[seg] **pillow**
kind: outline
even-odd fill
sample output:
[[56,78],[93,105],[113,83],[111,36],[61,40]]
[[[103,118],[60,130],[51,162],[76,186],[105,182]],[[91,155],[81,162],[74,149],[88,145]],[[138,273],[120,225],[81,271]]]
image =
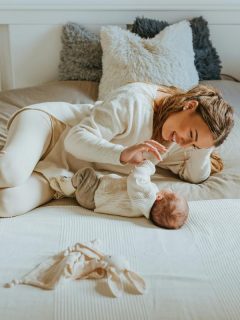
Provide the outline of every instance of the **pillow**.
[[[210,36],[208,25],[208,22],[202,17],[198,17],[190,20],[190,24],[192,29],[193,37],[193,46],[195,54],[195,65],[199,75],[199,80],[209,80],[220,79],[221,67],[221,62],[216,50],[213,46],[209,38]],[[130,30],[143,38],[151,38],[167,27],[169,24],[165,21],[160,21],[152,19],[145,18],[141,18],[137,17],[134,22]]]
[[198,84],[198,74],[194,62],[194,53],[192,43],[192,32],[188,21],[182,21],[167,28],[151,39],[143,39],[127,30],[123,30],[116,26],[110,26],[102,27],[101,32],[101,43],[103,51],[103,56],[102,60],[103,66],[103,75],[100,82],[99,91],[99,100],[104,99],[108,92],[129,82],[149,82],[159,84],[176,86],[186,90],[193,86]]
[[59,80],[81,80],[100,81],[102,73],[102,65],[101,61],[102,53],[99,36],[87,30],[83,27],[78,24],[74,23],[70,23],[63,26],[62,37],[62,49],[60,53],[59,74]]
[[94,82],[86,81],[57,81],[48,83],[38,86],[20,89],[16,89],[5,91],[0,92],[0,150],[4,145],[6,140],[7,130],[6,130],[8,121],[11,115],[19,109],[32,104],[44,102],[49,101],[63,101],[71,103],[92,103],[96,100],[98,92],[98,83]]

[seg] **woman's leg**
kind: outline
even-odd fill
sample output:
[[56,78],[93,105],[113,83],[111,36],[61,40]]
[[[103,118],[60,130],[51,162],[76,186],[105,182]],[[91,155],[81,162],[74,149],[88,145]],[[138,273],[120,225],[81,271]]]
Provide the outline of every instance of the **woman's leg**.
[[9,129],[6,143],[4,147],[0,152],[0,188],[13,187],[23,184],[28,180],[34,169],[37,163],[46,150],[51,140],[52,130],[50,117],[44,112],[36,110],[25,110],[17,115],[14,119]]
[[10,217],[20,215],[25,213],[53,199],[54,192],[50,187],[48,181],[40,174],[34,172],[25,183],[19,186],[11,188],[0,189],[0,217]]

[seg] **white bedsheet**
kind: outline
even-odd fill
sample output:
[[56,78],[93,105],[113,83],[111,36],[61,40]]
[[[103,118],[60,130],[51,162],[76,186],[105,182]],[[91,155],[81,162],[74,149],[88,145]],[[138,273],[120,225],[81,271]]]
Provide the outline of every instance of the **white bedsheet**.
[[[96,214],[76,206],[61,206],[41,207],[23,216],[0,220],[0,320],[80,320],[140,320],[145,319],[162,320],[202,320],[239,320],[240,316],[240,234],[239,230],[240,220],[240,200],[229,200],[190,201],[190,217],[186,225],[181,230],[166,230],[157,228],[144,218],[125,218]],[[45,291],[31,286],[20,286],[10,289],[3,288],[3,284],[15,278],[19,278],[47,257],[54,254],[78,241],[82,242],[96,239],[102,239],[104,252],[125,255],[131,263],[132,269],[137,271],[147,280],[148,292],[144,296],[134,295],[127,287],[123,296],[117,299],[112,297],[108,290],[104,280],[91,280],[67,281],[59,286],[55,291]]]

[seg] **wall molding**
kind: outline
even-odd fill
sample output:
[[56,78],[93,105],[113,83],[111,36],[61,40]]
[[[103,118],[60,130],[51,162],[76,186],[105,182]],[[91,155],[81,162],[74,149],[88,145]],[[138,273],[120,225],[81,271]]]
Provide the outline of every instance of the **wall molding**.
[[202,15],[210,24],[233,25],[240,25],[240,5],[215,5],[163,5],[135,6],[131,5],[103,6],[70,6],[66,5],[58,6],[39,5],[23,6],[0,6],[0,24],[17,24],[28,25],[47,24],[51,25],[58,24],[63,24],[72,21],[78,22],[82,24],[96,24],[100,25],[105,24],[123,24],[132,23],[136,16],[145,16],[150,18],[166,20],[173,23],[182,19],[186,18],[186,19]]
[[0,5],[0,11],[39,11],[37,10],[44,11],[146,11],[191,11],[235,11],[240,11],[240,5],[194,5],[189,5],[138,5],[140,6],[126,5],[123,6],[119,5],[113,6],[108,6],[104,5],[98,6],[66,5],[30,5],[12,6]]

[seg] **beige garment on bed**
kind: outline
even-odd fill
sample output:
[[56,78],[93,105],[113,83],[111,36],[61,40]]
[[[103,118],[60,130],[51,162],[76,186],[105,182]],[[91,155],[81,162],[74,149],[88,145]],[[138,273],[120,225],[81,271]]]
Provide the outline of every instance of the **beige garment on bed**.
[[125,280],[128,280],[130,285],[135,289],[136,293],[145,294],[146,286],[144,279],[136,273],[130,270],[129,263],[124,256],[106,255],[97,249],[100,240],[94,240],[88,243],[77,243],[73,246],[49,258],[38,265],[21,279],[19,280],[14,279],[12,282],[5,285],[6,288],[11,288],[19,284],[31,285],[48,290],[55,289],[56,285],[62,280],[67,279],[73,279],[77,280],[84,279],[100,279],[106,277],[109,288],[114,296],[120,297],[123,291],[123,276],[125,276]]

